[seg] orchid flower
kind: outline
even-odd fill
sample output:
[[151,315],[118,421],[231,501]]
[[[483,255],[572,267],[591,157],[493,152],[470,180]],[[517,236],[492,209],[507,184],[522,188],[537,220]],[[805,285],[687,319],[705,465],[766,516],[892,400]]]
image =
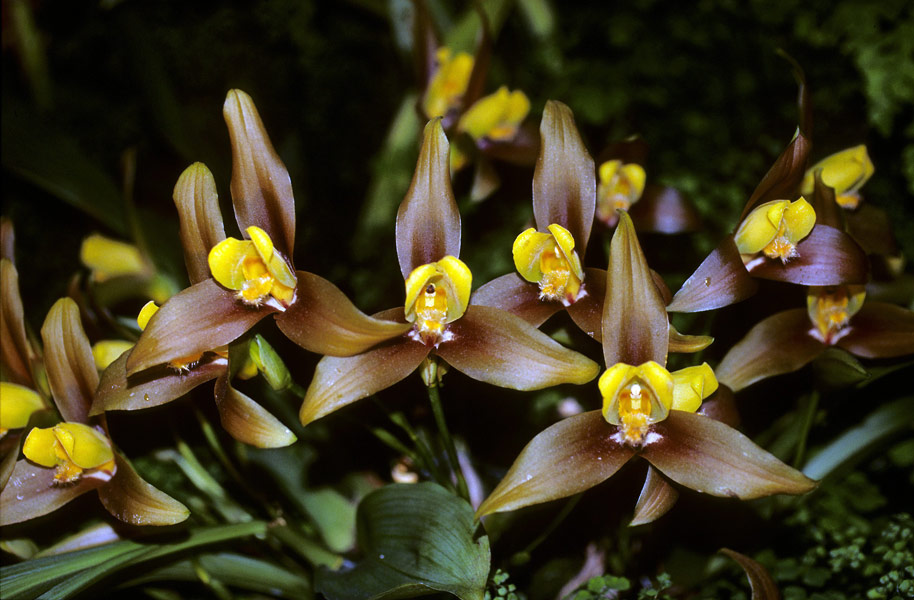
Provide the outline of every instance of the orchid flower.
[[599,182],[597,186],[596,217],[609,227],[615,226],[618,221],[618,210],[628,211],[641,197],[645,190],[646,176],[645,169],[638,163],[624,163],[616,158],[603,162],[598,169]]
[[675,295],[668,307],[673,312],[705,311],[729,305],[751,296],[757,289],[756,278],[774,280],[809,286],[827,286],[862,283],[866,281],[868,266],[865,254],[857,243],[841,229],[820,221],[815,208],[799,192],[807,172],[806,165],[811,146],[807,125],[810,120],[808,95],[803,74],[796,67],[795,75],[800,85],[800,125],[794,137],[763,178],[750,197],[735,228],[699,266]]
[[449,146],[439,118],[426,125],[420,154],[412,183],[398,211],[396,227],[397,254],[405,285],[406,300],[404,306],[379,313],[383,317],[403,324],[403,329],[372,349],[352,357],[324,357],[319,363],[300,410],[300,420],[306,424],[357,400],[393,385],[413,372],[430,354],[434,354],[454,368],[478,380],[513,389],[526,390],[543,388],[561,383],[584,383],[597,375],[597,365],[583,356],[565,348],[518,317],[496,308],[469,303],[472,273],[459,258],[461,229],[460,220],[450,183],[448,150]]
[[294,270],[291,260],[295,234],[293,196],[288,172],[273,148],[250,96],[238,90],[229,91],[223,110],[231,138],[233,154],[232,195],[237,221],[245,239],[225,238],[213,177],[201,163],[191,166],[180,179],[174,196],[181,216],[181,239],[192,285],[167,301],[150,321],[125,363],[128,377],[146,370],[223,347],[244,334],[267,315],[274,315],[279,328],[293,341],[308,350],[331,355],[353,355],[405,330],[406,326],[369,317],[360,312],[335,285],[315,274]]
[[[597,341],[601,341],[601,320],[606,274],[602,269],[586,268],[582,266],[594,219],[596,186],[594,163],[582,141],[569,107],[557,101],[547,101],[540,129],[542,139],[540,154],[534,174],[532,196],[534,215],[537,228],[529,228],[517,237],[513,246],[513,257],[518,272],[499,277],[480,287],[473,295],[472,304],[501,308],[519,316],[537,328],[563,307],[582,330]],[[682,336],[671,328],[670,335],[674,345],[672,351],[697,351],[711,343],[711,339],[701,336]],[[655,275],[655,282],[663,294],[669,293],[661,279]]]
[[89,417],[89,408],[99,379],[88,340],[80,322],[78,307],[70,298],[62,298],[51,307],[41,331],[48,381],[54,401],[63,421],[49,428],[33,428],[26,437],[22,450],[25,458],[17,461],[6,485],[0,493],[0,525],[17,523],[50,513],[83,493],[96,489],[104,507],[118,519],[136,525],[169,525],[183,521],[190,514],[185,506],[144,481],[113,445],[104,416]]
[[[724,423],[695,411],[719,388],[712,370],[705,364],[671,373],[664,367],[669,346],[668,318],[664,302],[655,284],[627,213],[620,212],[620,221],[612,240],[602,323],[604,356],[607,367],[599,381],[604,407],[561,420],[536,436],[523,450],[501,482],[477,510],[477,517],[574,495],[605,481],[637,454],[652,464],[642,495],[655,495],[657,485],[668,486],[655,469],[674,481],[703,493],[747,499],[779,493],[799,494],[811,490],[815,483],[753,443],[750,439]],[[660,500],[661,510],[645,507],[637,522],[652,520],[672,504],[667,500]]]
[[864,302],[866,294],[863,286],[809,287],[806,309],[797,308],[777,313],[756,324],[724,357],[717,370],[720,380],[736,391],[765,378],[798,370],[813,360],[833,345],[861,358],[887,358],[914,354],[914,312],[886,302]]

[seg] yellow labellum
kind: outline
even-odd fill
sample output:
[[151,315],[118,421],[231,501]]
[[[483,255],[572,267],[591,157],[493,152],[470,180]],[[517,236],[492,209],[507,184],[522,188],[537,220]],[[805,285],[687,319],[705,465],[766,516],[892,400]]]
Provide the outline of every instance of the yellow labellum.
[[541,300],[558,300],[568,306],[584,295],[583,285],[584,273],[579,257],[575,249],[575,240],[568,230],[556,223],[548,226],[549,233],[539,232],[532,228],[521,233],[515,240],[512,250],[516,269],[525,280],[539,284]]
[[690,412],[696,412],[703,400],[715,392],[719,385],[712,369],[706,362],[701,365],[685,368],[672,373],[674,384],[674,391],[672,409]]
[[268,234],[259,227],[251,226],[245,230],[251,239],[243,240],[228,238],[222,241],[210,250],[208,261],[212,275],[217,282],[227,288],[238,292],[237,297],[246,304],[258,306],[272,298],[278,301],[281,308],[287,307],[293,300],[297,281],[293,272],[284,259],[275,251],[273,243]]
[[815,224],[816,218],[814,208],[801,196],[797,201],[776,200],[765,203],[754,209],[742,222],[735,235],[735,241],[741,254],[753,254],[762,252],[770,258],[779,258],[784,262],[797,257],[796,244],[810,233]]
[[39,394],[30,388],[9,382],[0,382],[0,396],[2,400],[0,404],[0,437],[9,430],[21,428],[26,426],[32,413],[45,407],[44,402]]
[[599,182],[597,190],[597,217],[609,225],[614,225],[618,218],[617,209],[628,210],[634,203],[638,201],[643,193],[646,181],[646,174],[642,166],[634,163],[624,164],[618,160],[611,160],[599,165]]
[[427,89],[423,104],[426,116],[430,119],[446,115],[450,110],[459,106],[468,86],[474,63],[473,57],[468,53],[460,52],[453,56],[450,48],[442,47],[437,52],[436,56],[438,67]]
[[665,368],[652,360],[637,366],[618,363],[608,369],[600,378],[598,384],[603,400],[603,415],[607,422],[619,426],[624,440],[631,445],[640,445],[650,424],[666,419],[673,402],[674,384],[673,378]]
[[110,440],[102,433],[90,426],[79,423],[63,422],[51,428],[35,428],[30,431],[23,446],[23,454],[31,461],[48,468],[56,467],[55,482],[59,484],[75,483],[82,477],[85,471],[95,470],[109,477],[114,473],[114,457]]
[[851,317],[859,311],[863,304],[865,297],[865,287],[861,285],[843,285],[835,287],[810,287],[807,296],[807,311],[820,340],[827,344],[831,344],[837,341],[847,330]]
[[822,182],[834,189],[837,203],[845,208],[852,209],[856,208],[860,202],[859,190],[874,173],[874,166],[869,156],[865,145],[859,145],[833,154],[820,161],[807,170],[800,191],[805,195],[811,194],[814,189],[815,175],[816,171],[821,171]]
[[442,341],[447,341],[446,326],[463,315],[469,302],[472,280],[472,275],[468,267],[456,257],[447,256],[439,261],[420,266],[413,270],[405,282],[406,293],[405,310],[405,317],[408,322],[414,323],[414,332],[423,343],[436,346]]
[[148,273],[148,268],[138,248],[125,242],[114,240],[98,234],[92,234],[84,239],[80,251],[80,259],[83,264],[92,270],[93,278],[97,281],[103,281],[114,277],[130,275],[144,275]]
[[502,86],[494,93],[480,99],[471,106],[461,118],[458,124],[458,130],[466,132],[475,139],[487,138],[496,141],[502,141],[511,139],[516,135],[519,125],[526,117],[530,109],[530,101],[520,89],[510,93],[506,86]]

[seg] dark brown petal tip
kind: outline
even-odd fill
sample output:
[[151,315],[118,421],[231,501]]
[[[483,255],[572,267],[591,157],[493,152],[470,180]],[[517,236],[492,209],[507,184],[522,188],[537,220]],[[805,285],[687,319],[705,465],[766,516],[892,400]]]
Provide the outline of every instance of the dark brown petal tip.
[[380,343],[409,331],[411,325],[371,317],[363,313],[332,283],[312,273],[297,271],[298,284],[295,302],[285,311],[276,316],[277,324],[286,336],[300,346],[312,352],[333,356],[349,356],[363,352]]
[[780,593],[771,575],[762,564],[742,554],[726,548],[722,548],[719,552],[727,556],[735,561],[742,567],[746,574],[749,581],[752,594],[752,600],[780,600]]
[[4,375],[9,381],[30,387],[34,386],[31,371],[31,365],[34,358],[34,353],[26,335],[23,306],[20,294],[17,269],[9,259],[4,258],[0,260],[0,333],[0,366]]
[[238,224],[242,232],[249,226],[258,226],[269,234],[275,245],[286,257],[291,258],[295,239],[295,209],[290,177],[284,164],[274,149],[258,112],[250,96],[243,91],[235,89],[228,92],[223,109],[223,115],[228,127],[232,147],[233,165],[231,185],[232,198]]
[[103,505],[108,512],[123,522],[141,526],[164,526],[177,524],[187,519],[191,512],[185,505],[146,482],[133,468],[127,459],[118,452],[114,452],[117,468],[114,476],[108,483],[98,489],[98,495]]
[[614,439],[617,429],[605,421],[600,410],[596,410],[573,416],[554,424],[533,438],[522,451],[506,475],[485,501],[479,506],[476,515],[480,517],[491,513],[512,510],[573,495],[586,490],[608,479],[634,455],[634,450]]
[[743,434],[720,422],[698,414],[672,410],[667,419],[654,425],[653,433],[659,437],[643,447],[642,456],[671,479],[694,490],[717,496],[749,499],[778,494],[803,494],[813,489],[816,483],[755,444]]
[[649,523],[658,519],[668,512],[674,505],[679,495],[678,491],[655,469],[649,466],[646,478],[636,505],[633,518],[628,526],[635,526]]
[[887,358],[914,354],[914,312],[895,305],[881,302],[867,302],[856,315],[851,318],[849,332],[837,341],[838,346],[858,356],[866,358]]
[[740,301],[754,294],[758,285],[747,272],[732,235],[728,235],[714,251],[706,258],[675,295],[667,308],[671,312],[694,312],[705,311],[723,307]]
[[404,336],[357,355],[349,357],[325,357],[318,363],[314,377],[306,393],[299,415],[302,424],[306,425],[351,403],[391,386],[405,378],[417,368],[430,352],[431,348]]
[[418,266],[438,261],[447,255],[459,257],[461,228],[459,214],[450,183],[449,144],[442,128],[440,118],[429,122],[425,127],[423,141],[411,185],[398,210],[396,225],[396,240],[399,263],[404,280]]
[[715,372],[719,382],[724,383],[734,391],[738,391],[761,379],[798,370],[811,361],[826,348],[823,344],[809,335],[809,331],[812,326],[805,309],[792,309],[771,316],[758,323],[726,354]]
[[542,143],[534,172],[533,187],[533,206],[536,223],[539,230],[544,232],[550,224],[558,224],[566,228],[574,237],[578,254],[584,257],[593,222],[596,200],[596,179],[594,163],[577,130],[571,109],[561,102],[550,100],[546,104],[540,129]]

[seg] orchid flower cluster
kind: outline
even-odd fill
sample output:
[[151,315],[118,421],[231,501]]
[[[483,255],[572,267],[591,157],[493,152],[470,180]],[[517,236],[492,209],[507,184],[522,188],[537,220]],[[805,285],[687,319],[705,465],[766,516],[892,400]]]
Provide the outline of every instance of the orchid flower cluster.
[[[429,388],[437,388],[448,368],[495,387],[526,391],[567,384],[589,387],[603,406],[562,419],[532,438],[476,510],[477,518],[574,495],[600,484],[637,456],[650,463],[631,524],[651,523],[673,507],[681,486],[706,494],[742,499],[810,492],[817,483],[764,449],[738,430],[734,394],[758,381],[800,369],[832,345],[868,359],[914,354],[914,313],[897,305],[866,300],[869,257],[846,215],[861,203],[860,188],[874,171],[864,146],[853,147],[806,168],[811,147],[804,124],[752,194],[734,228],[674,295],[647,262],[636,227],[635,202],[658,222],[689,228],[676,190],[647,186],[645,169],[623,152],[599,165],[590,156],[568,105],[548,100],[535,142],[524,131],[531,103],[522,92],[502,89],[481,98],[480,58],[442,48],[435,54],[420,109],[427,118],[416,168],[393,225],[404,293],[402,304],[369,316],[326,278],[294,267],[295,205],[289,174],[271,142],[251,97],[239,90],[229,91],[223,109],[232,145],[231,198],[241,238],[227,237],[213,174],[200,162],[180,174],[173,192],[190,287],[143,307],[137,341],[90,344],[75,300],[60,298],[43,321],[40,347],[27,335],[12,248],[12,225],[4,221],[3,302],[0,523],[7,526],[54,512],[84,492],[96,490],[104,507],[117,518],[136,525],[170,525],[188,518],[186,506],[145,482],[114,444],[106,413],[139,410],[170,403],[211,380],[222,427],[240,442],[265,449],[295,444],[296,433],[231,382],[263,372],[278,389],[292,389],[289,373],[267,345],[251,342],[251,331],[268,317],[289,340],[321,358],[307,388],[301,388],[300,424],[306,426],[420,372]],[[479,285],[461,258],[462,225],[450,177],[469,157],[506,156],[510,145],[536,154],[532,182],[533,224],[518,234],[510,250],[517,270]],[[693,354],[710,346],[712,337],[677,332],[669,314],[715,310],[752,296],[763,278],[808,287],[807,304],[763,318],[713,367],[704,361],[670,371],[670,354]],[[602,365],[539,330],[562,310],[602,352]],[[607,260],[585,261],[594,255],[593,231],[612,231]],[[95,238],[87,248],[87,261],[108,259]],[[129,273],[148,268],[144,257],[131,253]]]

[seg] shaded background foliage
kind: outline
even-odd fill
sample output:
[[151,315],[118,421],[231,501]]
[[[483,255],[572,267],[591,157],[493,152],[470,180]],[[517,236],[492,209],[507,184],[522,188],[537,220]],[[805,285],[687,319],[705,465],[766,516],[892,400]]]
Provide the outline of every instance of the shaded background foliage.
[[[403,301],[394,247],[392,215],[408,184],[417,148],[401,139],[419,121],[412,114],[391,125],[417,87],[404,33],[407,0],[300,1],[273,0],[239,3],[116,0],[85,2],[3,0],[3,212],[16,223],[18,261],[27,317],[36,331],[53,300],[65,294],[71,274],[80,270],[77,250],[89,231],[129,238],[120,164],[125,150],[135,148],[137,171],[131,197],[140,229],[159,268],[180,280],[185,278],[171,193],[178,174],[197,159],[212,168],[228,216],[231,155],[220,108],[228,88],[241,88],[252,95],[292,179],[299,225],[295,264],[331,279],[369,313]],[[788,64],[774,52],[782,47],[805,68],[814,107],[814,160],[850,145],[866,142],[877,171],[864,190],[866,199],[889,212],[906,256],[914,255],[914,10],[911,2],[708,0],[687,4],[653,0],[622,2],[483,1],[497,32],[487,91],[504,84],[523,89],[532,99],[534,120],[548,98],[569,103],[593,155],[610,143],[637,133],[649,143],[648,179],[683,189],[695,203],[707,226],[701,234],[645,238],[650,261],[674,289],[735,222],[743,202],[796,128],[796,87]],[[546,424],[562,390],[531,396],[454,379],[449,410],[455,430],[494,465],[508,465],[518,449]],[[467,173],[455,180],[464,219],[464,257],[478,285],[513,268],[508,247],[530,215],[530,169],[502,167],[503,188],[481,205],[469,204]],[[311,426],[303,438],[318,448],[315,480],[336,482],[352,468],[387,470],[386,452],[363,429],[381,418],[368,402],[332,422],[334,439],[348,439],[345,453],[334,446],[325,423]],[[578,510],[597,519],[572,519],[563,539],[582,541],[598,526],[611,531],[636,495],[640,474],[632,472],[586,497]],[[169,441],[169,416],[190,420],[187,406],[112,417],[114,423],[150,422],[148,439],[118,441],[132,456]],[[716,359],[755,321],[793,302],[788,293],[783,306],[749,304],[726,316],[733,329],[708,351]],[[471,48],[475,31],[459,18],[461,3],[429,2],[434,17],[459,45]],[[686,495],[676,510],[688,512],[701,502],[759,532],[765,527],[741,506]],[[317,358],[279,340],[275,343],[300,382],[306,384]],[[421,387],[411,379],[380,399],[398,408]],[[749,407],[746,428],[754,434],[753,418],[786,410],[793,398],[782,398],[763,409]],[[647,541],[630,550],[619,540],[618,553],[664,554]],[[696,529],[669,522],[658,527],[678,539]],[[530,540],[516,531],[502,543],[514,552]],[[750,392],[750,398],[801,379],[793,376]],[[586,262],[605,267],[605,252],[595,243]],[[125,301],[120,314],[135,314],[142,301]],[[698,546],[711,551],[719,538],[712,532]],[[295,422],[295,406],[285,402],[285,422]],[[532,580],[548,576],[547,564]],[[585,402],[598,403],[595,388]],[[543,510],[543,528],[553,514]]]

